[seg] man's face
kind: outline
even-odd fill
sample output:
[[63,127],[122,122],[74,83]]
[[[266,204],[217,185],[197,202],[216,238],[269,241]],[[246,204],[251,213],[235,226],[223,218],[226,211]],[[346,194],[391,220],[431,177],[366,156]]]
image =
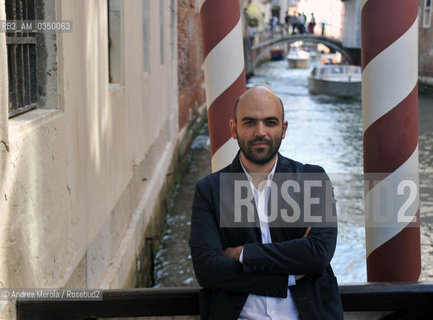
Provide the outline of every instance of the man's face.
[[273,159],[281,144],[281,140],[285,137],[285,132],[287,128],[287,122],[282,123],[282,108],[279,100],[275,96],[265,95],[255,95],[252,97],[244,98],[239,101],[237,112],[237,122],[231,121],[230,125],[232,130],[232,137],[238,140],[238,144],[245,158],[254,163],[260,165],[264,165]]

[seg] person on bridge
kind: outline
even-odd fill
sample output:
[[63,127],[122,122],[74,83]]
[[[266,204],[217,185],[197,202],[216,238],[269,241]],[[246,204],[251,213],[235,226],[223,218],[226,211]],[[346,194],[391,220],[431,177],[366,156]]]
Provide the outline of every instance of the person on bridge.
[[308,32],[312,34],[314,34],[314,28],[316,24],[315,20],[314,13],[311,13],[311,16],[310,21],[308,25]]
[[298,29],[300,34],[303,34],[305,31],[305,19],[304,14],[298,13]]
[[285,26],[284,25],[287,35],[291,34],[289,32],[289,28],[291,24],[291,15],[290,17],[289,12],[288,10],[284,18]]
[[[229,124],[232,136],[238,143],[240,149],[230,165],[197,181],[192,210],[191,231],[189,243],[194,270],[198,282],[203,288],[200,293],[200,307],[201,319],[251,319],[255,320],[266,319],[343,319],[343,311],[337,283],[330,264],[335,249],[337,233],[336,212],[332,188],[325,190],[324,185],[330,185],[329,179],[321,166],[302,164],[281,155],[278,151],[287,129],[288,122],[284,120],[284,108],[282,102],[270,89],[263,87],[253,87],[240,96],[236,101],[233,118]],[[322,187],[314,187],[315,205],[309,206],[306,188],[300,187],[298,197],[294,196],[291,200],[298,199],[303,210],[299,210],[301,224],[280,221],[277,225],[270,221],[274,194],[272,184],[293,195],[294,188],[287,187],[287,183],[293,186],[304,179],[305,183],[311,180],[312,175],[318,176]],[[309,207],[311,216],[323,217],[327,207],[336,221],[329,224],[307,225],[305,210]],[[245,185],[248,194],[247,198],[236,192],[236,185]],[[236,216],[243,214],[247,213],[248,219],[236,220]],[[245,203],[240,207],[236,206],[237,201],[250,201],[250,205]],[[279,180],[281,176],[289,176],[296,180]],[[238,223],[232,224],[234,218]]]
[[248,27],[250,42],[251,46],[253,46],[255,41],[255,27],[251,25]]
[[291,18],[292,28],[292,34],[296,34],[296,30],[298,26],[299,20],[295,12],[294,14]]
[[277,27],[279,23],[278,18],[277,16],[273,16],[270,21],[271,33],[272,37],[273,37],[275,32],[277,31]]

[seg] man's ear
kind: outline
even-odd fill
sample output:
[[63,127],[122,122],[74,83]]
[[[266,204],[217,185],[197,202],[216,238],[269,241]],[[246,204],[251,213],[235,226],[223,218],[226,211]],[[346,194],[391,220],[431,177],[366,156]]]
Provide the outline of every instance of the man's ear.
[[230,119],[229,123],[230,129],[231,134],[233,139],[237,139],[236,128],[236,123],[234,119]]
[[284,121],[283,124],[283,130],[282,139],[286,138],[285,137],[285,134],[288,127],[288,121]]

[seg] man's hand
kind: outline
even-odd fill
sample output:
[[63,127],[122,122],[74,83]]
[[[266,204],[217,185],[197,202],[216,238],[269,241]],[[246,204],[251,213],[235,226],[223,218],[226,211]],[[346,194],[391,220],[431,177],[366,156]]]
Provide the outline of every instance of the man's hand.
[[241,252],[243,248],[243,246],[240,246],[236,247],[229,247],[222,251],[223,256],[229,258],[235,259],[235,260],[239,261],[239,259]]

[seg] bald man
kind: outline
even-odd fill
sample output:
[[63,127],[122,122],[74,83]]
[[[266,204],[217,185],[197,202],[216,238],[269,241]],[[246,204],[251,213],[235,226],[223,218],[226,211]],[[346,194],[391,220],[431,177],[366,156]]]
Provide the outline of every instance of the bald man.
[[[284,108],[282,102],[269,88],[255,87],[248,90],[236,100],[233,118],[229,124],[232,136],[238,143],[240,150],[230,165],[199,180],[197,184],[192,209],[191,232],[189,242],[196,278],[203,288],[200,293],[200,305],[201,319],[254,319],[344,319],[337,281],[329,264],[335,249],[337,233],[335,205],[332,192],[325,188],[330,185],[328,177],[321,166],[305,165],[284,157],[278,152],[281,142],[285,137],[288,123],[284,119]],[[271,205],[276,203],[281,210],[273,210]],[[277,203],[271,199],[277,194]]]

